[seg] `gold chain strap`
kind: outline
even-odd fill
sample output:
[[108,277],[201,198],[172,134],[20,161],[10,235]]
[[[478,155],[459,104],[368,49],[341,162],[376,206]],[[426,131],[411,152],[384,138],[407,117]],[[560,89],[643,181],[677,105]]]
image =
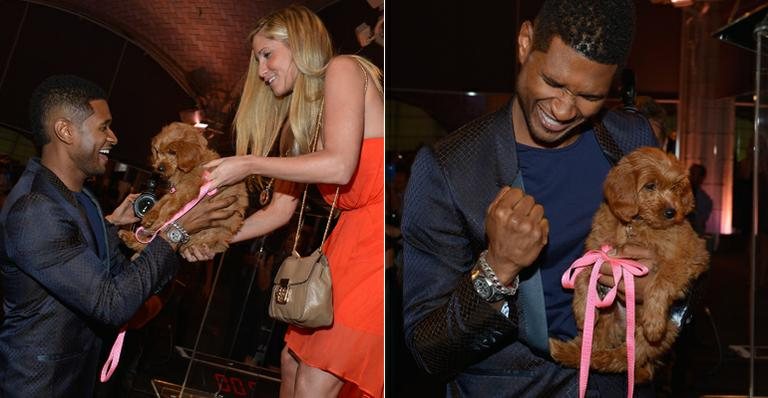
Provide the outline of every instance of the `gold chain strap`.
[[361,70],[365,79],[364,86],[364,93],[368,92],[367,91],[368,81],[368,74],[366,70],[363,66],[361,62],[357,59],[354,59]]
[[[301,229],[303,225],[303,217],[308,188],[308,183],[304,189],[297,228],[292,252],[298,256],[296,250],[298,243]],[[317,142],[319,139],[319,133],[322,120],[322,114],[324,107],[324,99],[321,99],[320,108],[316,120],[314,136],[312,142],[312,152],[316,151]],[[326,238],[330,226],[331,220],[338,196],[339,186],[337,186],[325,229],[320,246],[322,247]]]

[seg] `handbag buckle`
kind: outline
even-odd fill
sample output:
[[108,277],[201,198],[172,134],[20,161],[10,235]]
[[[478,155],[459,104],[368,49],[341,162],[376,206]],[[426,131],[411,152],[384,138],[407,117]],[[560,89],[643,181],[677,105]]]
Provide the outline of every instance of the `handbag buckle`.
[[282,305],[287,304],[288,300],[288,294],[289,290],[288,285],[290,279],[284,278],[280,280],[275,293],[275,302]]

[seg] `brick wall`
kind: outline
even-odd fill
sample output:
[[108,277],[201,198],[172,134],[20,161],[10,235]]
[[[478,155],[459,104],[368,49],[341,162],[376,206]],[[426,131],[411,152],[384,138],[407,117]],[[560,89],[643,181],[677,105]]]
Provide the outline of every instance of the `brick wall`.
[[[135,42],[162,65],[209,113],[209,117],[224,114],[239,95],[239,85],[247,69],[250,45],[245,39],[259,17],[288,4],[280,0],[65,0],[41,0],[36,2],[74,12],[102,24]],[[329,0],[298,0],[290,3],[302,4],[314,10],[333,2]]]

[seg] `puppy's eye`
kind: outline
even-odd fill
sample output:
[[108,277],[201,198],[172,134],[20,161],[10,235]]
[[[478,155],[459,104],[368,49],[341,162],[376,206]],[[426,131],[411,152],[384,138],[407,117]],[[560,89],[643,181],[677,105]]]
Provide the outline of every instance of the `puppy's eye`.
[[656,189],[656,184],[654,183],[646,183],[643,188],[646,190],[651,191],[655,191]]
[[175,157],[176,153],[175,150],[168,150],[168,154],[170,155],[174,155]]

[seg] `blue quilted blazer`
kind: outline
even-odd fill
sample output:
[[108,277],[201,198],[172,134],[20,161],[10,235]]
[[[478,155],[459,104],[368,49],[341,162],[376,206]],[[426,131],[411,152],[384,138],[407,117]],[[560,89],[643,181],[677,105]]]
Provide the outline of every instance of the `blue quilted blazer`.
[[[547,324],[541,278],[536,268],[521,274],[521,283],[517,294],[510,302],[510,316],[506,317],[482,300],[475,292],[470,281],[469,272],[480,252],[487,247],[483,226],[486,209],[502,186],[523,186],[519,173],[511,115],[511,102],[502,109],[472,122],[430,147],[422,148],[416,158],[405,197],[402,231],[404,238],[404,321],[407,341],[417,362],[429,373],[442,376],[447,382],[447,395],[459,397],[576,397],[578,392],[578,373],[573,369],[562,368],[552,361],[548,353]],[[624,153],[641,146],[656,146],[648,121],[636,113],[609,110],[598,117],[604,127],[597,136],[606,156],[613,162]],[[626,375],[603,375],[592,373],[588,396],[617,397],[626,396]],[[639,397],[652,395],[651,386],[637,386],[634,393]]]
[[31,159],[21,178],[7,198],[0,215],[0,273],[3,285],[5,318],[0,326],[0,397],[91,397],[97,377],[99,356],[103,338],[114,334],[115,327],[125,323],[148,296],[171,280],[178,266],[178,260],[170,245],[162,239],[157,239],[148,245],[139,257],[132,263],[120,253],[116,227],[105,229],[108,248],[99,250],[80,204],[59,178],[40,163],[39,159]]

